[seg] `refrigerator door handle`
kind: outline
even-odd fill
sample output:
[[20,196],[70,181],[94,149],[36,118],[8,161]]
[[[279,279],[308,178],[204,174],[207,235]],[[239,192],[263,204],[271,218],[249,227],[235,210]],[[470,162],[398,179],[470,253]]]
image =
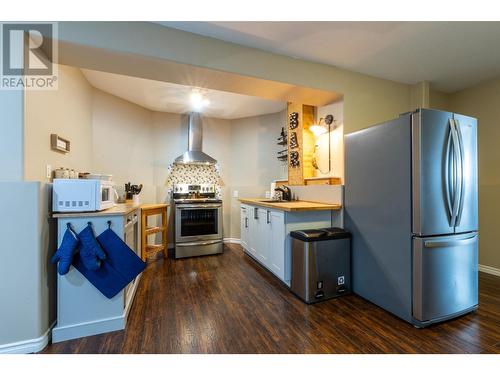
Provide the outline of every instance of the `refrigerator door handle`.
[[431,240],[427,241],[424,241],[424,247],[429,248],[450,247],[469,245],[477,240],[477,235],[474,235],[474,236],[467,238],[459,240],[450,240],[452,241],[447,240],[435,241]]
[[460,183],[459,206],[455,225],[459,227],[460,223],[464,204],[465,188],[465,182],[464,169],[465,157],[464,152],[463,139],[459,121],[454,119],[457,135],[458,141],[458,145],[460,164],[460,180],[459,178]]
[[445,159],[445,163],[444,178],[447,206],[449,216],[450,226],[453,226],[451,222],[452,220],[452,199],[453,189],[450,183],[450,175],[452,172],[451,157],[452,151],[451,147],[452,137],[452,133],[451,122],[450,127],[448,135],[446,148]]
[[450,122],[453,145],[453,200],[452,211],[451,226],[456,226],[456,221],[458,213],[459,205],[459,198],[460,194],[458,190],[459,182],[458,170],[459,160],[459,150],[458,137],[457,133],[456,126],[454,119],[450,119]]

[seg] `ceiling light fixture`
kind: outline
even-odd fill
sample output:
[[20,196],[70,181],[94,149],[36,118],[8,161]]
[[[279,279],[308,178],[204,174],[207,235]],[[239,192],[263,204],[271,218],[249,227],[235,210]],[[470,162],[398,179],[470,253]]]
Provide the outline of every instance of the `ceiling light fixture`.
[[194,110],[199,111],[210,104],[210,101],[206,98],[203,95],[198,89],[196,89],[191,92],[190,98],[191,104]]

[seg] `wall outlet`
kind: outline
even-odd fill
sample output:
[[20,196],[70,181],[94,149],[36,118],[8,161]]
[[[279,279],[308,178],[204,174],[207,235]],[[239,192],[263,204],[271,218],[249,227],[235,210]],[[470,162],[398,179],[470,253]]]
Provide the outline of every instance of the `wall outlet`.
[[52,169],[51,165],[46,165],[46,177],[47,179],[51,179],[52,177]]
[[271,195],[270,191],[266,191],[265,194],[265,198],[269,199],[271,196]]
[[239,192],[236,190],[233,191],[233,196],[234,198],[238,198],[239,196]]

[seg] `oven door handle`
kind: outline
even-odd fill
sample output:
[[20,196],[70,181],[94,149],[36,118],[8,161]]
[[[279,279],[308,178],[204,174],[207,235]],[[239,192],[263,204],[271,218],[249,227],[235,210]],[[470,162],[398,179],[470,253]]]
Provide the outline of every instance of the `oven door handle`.
[[211,241],[200,242],[180,243],[176,243],[175,246],[180,247],[187,247],[204,245],[208,245],[220,243],[223,241],[221,240],[215,240]]
[[183,210],[181,209],[206,208],[219,208],[222,206],[219,204],[196,204],[192,205],[188,205],[176,206],[176,209]]

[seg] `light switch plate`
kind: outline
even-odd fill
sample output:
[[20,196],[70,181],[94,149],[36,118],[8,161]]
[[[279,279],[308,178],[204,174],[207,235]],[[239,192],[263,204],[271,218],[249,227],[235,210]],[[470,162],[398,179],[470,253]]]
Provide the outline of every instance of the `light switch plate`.
[[236,190],[233,191],[233,196],[234,198],[238,198],[239,196],[239,192]]
[[271,195],[270,191],[266,191],[265,194],[265,198],[269,199],[271,196]]
[[51,165],[46,165],[46,177],[47,179],[51,179],[52,177],[52,169]]

